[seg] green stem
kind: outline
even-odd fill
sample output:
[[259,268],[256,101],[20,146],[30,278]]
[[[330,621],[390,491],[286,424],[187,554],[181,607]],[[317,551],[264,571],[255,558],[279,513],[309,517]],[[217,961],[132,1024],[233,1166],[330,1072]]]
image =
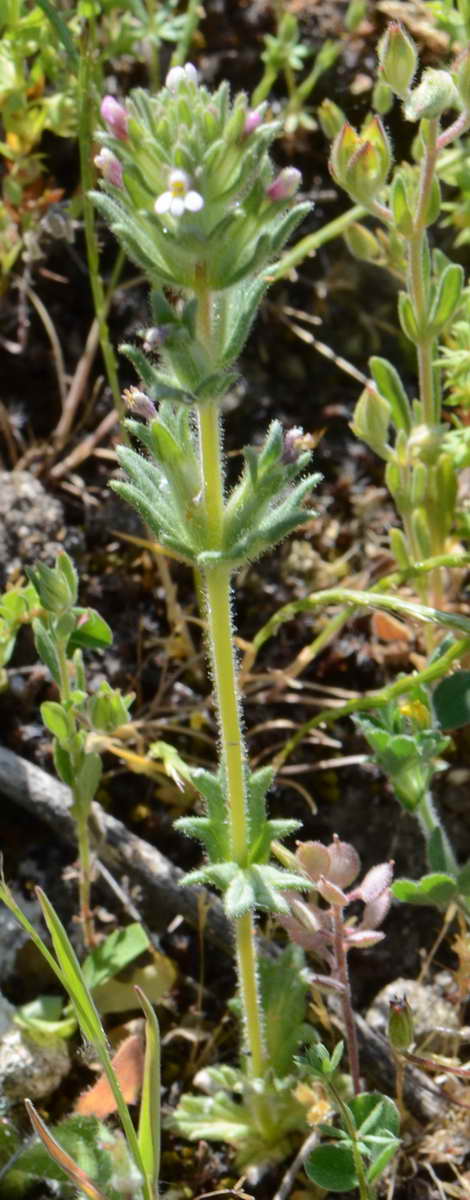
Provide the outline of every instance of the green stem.
[[333,1084],[330,1081],[328,1085],[346,1131],[349,1135],[354,1164],[358,1182],[360,1200],[372,1200],[375,1194],[375,1190],[367,1182],[364,1164],[358,1143],[357,1129],[351,1114],[347,1106]]
[[[79,870],[78,874],[79,884],[79,903],[84,942],[89,949],[94,947],[96,943],[94,924],[91,905],[92,859],[90,846],[89,823],[88,825],[89,811],[84,810],[76,789],[72,786],[71,790],[73,799],[72,812],[75,822],[78,847]],[[64,641],[57,641],[57,648],[60,676],[60,692],[62,701],[66,702],[70,699],[71,689],[65,645]],[[80,767],[74,747],[77,731],[75,718],[72,713],[73,729],[69,753],[71,758],[74,779]]]
[[[222,565],[203,570],[207,615],[208,642],[217,700],[221,760],[224,766],[232,858],[241,866],[245,866],[248,842],[248,821],[246,788],[247,756],[242,731],[239,701],[238,672],[235,660],[231,611],[231,569]],[[256,955],[253,914],[249,912],[235,921],[236,954],[250,1074],[255,1078],[261,1077],[265,1069],[265,1054]],[[198,407],[199,441],[201,464],[201,479],[208,532],[208,545],[213,549],[221,546],[223,534],[224,504],[224,482],[219,408],[214,403]],[[211,298],[207,289],[201,287],[198,296],[198,335],[208,346],[211,341]]]
[[334,944],[337,978],[342,983],[341,1001],[350,1069],[354,1092],[357,1096],[361,1091],[359,1052],[353,1012],[347,955],[345,947],[344,911],[336,904],[333,908],[334,934]]
[[428,133],[420,178],[417,209],[413,232],[409,239],[408,254],[409,288],[418,327],[423,331],[417,345],[420,396],[424,423],[431,427],[439,420],[440,412],[436,410],[437,398],[434,393],[433,362],[433,339],[427,331],[428,305],[424,272],[424,257],[427,217],[438,152],[437,142],[439,129],[438,119],[428,121]]
[[451,875],[455,877],[458,871],[456,860],[451,846],[441,822],[436,812],[430,792],[426,792],[415,811],[415,814],[418,820],[427,846],[434,831],[438,829],[441,833],[445,858],[445,869]]
[[268,272],[270,283],[282,278],[308,257],[313,256],[318,249],[329,241],[342,235],[349,227],[353,223],[367,215],[367,208],[356,204],[345,213],[324,225],[317,231],[307,235],[295,244]]
[[274,766],[279,770],[284,763],[306,736],[314,729],[324,725],[329,726],[344,717],[356,713],[384,707],[392,700],[413,691],[418,684],[432,683],[446,676],[452,664],[462,659],[470,650],[470,636],[454,642],[447,651],[421,671],[404,676],[383,688],[367,695],[355,697],[341,706],[322,710],[298,728],[295,734],[286,743],[281,753],[276,756]]

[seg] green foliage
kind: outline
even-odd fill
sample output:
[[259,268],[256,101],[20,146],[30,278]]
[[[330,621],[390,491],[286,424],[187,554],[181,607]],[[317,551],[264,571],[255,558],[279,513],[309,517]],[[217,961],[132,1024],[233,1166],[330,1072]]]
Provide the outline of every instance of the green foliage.
[[[259,555],[309,518],[301,503],[319,481],[318,473],[299,478],[310,462],[310,452],[302,450],[302,432],[298,436],[299,449],[290,447],[290,433],[284,435],[279,421],[273,422],[261,450],[248,447],[245,451],[245,470],[227,498],[219,548],[208,548],[207,516],[201,504],[197,448],[187,411],[166,400],[161,402],[157,417],[147,426],[133,420],[126,422],[127,430],[142,443],[151,456],[148,460],[132,449],[123,446],[118,452],[119,460],[131,482],[114,481],[111,486],[143,516],[163,546],[198,565],[210,568],[223,563],[235,567]],[[150,377],[139,358],[139,367],[146,385]],[[155,386],[149,386],[150,396],[155,399]]]
[[149,947],[149,938],[139,923],[132,923],[124,928],[115,930],[94,949],[87,956],[82,965],[82,972],[85,982],[90,990],[97,988],[124,969]]
[[379,1093],[362,1093],[345,1102],[337,1085],[336,1075],[344,1045],[339,1042],[331,1056],[322,1043],[310,1046],[302,1063],[315,1078],[321,1080],[338,1114],[339,1126],[321,1125],[318,1131],[330,1140],[315,1148],[306,1163],[306,1173],[315,1184],[332,1192],[343,1192],[359,1187],[361,1196],[367,1197],[376,1193],[369,1190],[380,1176],[398,1149],[400,1124],[398,1109],[391,1099]]
[[434,690],[432,700],[433,708],[437,723],[442,730],[450,731],[463,727],[470,722],[470,670],[459,670],[441,681]]
[[[241,1167],[276,1161],[288,1153],[293,1136],[306,1129],[305,1107],[295,1098],[296,1070],[294,1056],[302,1040],[312,1032],[304,1023],[309,980],[304,970],[303,952],[297,947],[289,947],[277,958],[260,960],[260,980],[270,1065],[270,1070],[264,1078],[251,1082],[244,1071],[219,1065],[199,1073],[195,1082],[207,1095],[184,1094],[169,1124],[192,1141],[204,1138],[213,1141],[226,1141],[235,1148],[237,1165]],[[265,1119],[261,1126],[257,1112],[260,1096]],[[241,1018],[241,1004],[237,1001],[233,1006]]]
[[405,809],[411,812],[416,811],[427,792],[434,774],[439,767],[438,759],[449,745],[449,739],[443,736],[441,728],[434,721],[429,698],[424,689],[418,686],[405,702],[397,703],[392,702],[375,715],[365,715],[357,718],[357,724],[371,747],[376,761],[389,778],[396,796]]
[[[111,1062],[107,1037],[87,982],[66,932],[53,907],[39,888],[37,894],[52,942],[53,951],[49,951],[40,936],[16,903],[6,884],[3,880],[0,884],[0,897],[28,934],[67,993],[73,1013],[82,1034],[92,1046],[113,1093],[125,1140],[107,1130],[105,1141],[112,1159],[111,1188],[115,1187],[118,1199],[126,1185],[125,1180],[130,1179],[136,1200],[154,1200],[156,1176],[158,1170],[160,1129],[158,1123],[149,1129],[147,1122],[159,1119],[159,1105],[156,1098],[160,1088],[159,1065],[159,1038],[156,1020],[145,997],[139,996],[146,1020],[146,1047],[144,1077],[144,1106],[137,1134]],[[52,1160],[93,1200],[104,1200],[99,1186],[77,1159],[81,1152],[94,1155],[101,1145],[96,1136],[96,1126],[90,1126],[85,1118],[72,1118],[72,1139],[78,1131],[86,1130],[85,1147],[82,1152],[80,1138],[70,1143],[70,1152],[63,1144],[61,1131],[57,1139],[46,1126],[28,1101],[29,1115],[35,1129]],[[108,970],[134,956],[135,949],[144,945],[139,931],[138,939],[135,927],[120,942],[112,934],[108,953],[102,956],[110,966]],[[101,977],[106,965],[98,959],[91,962],[87,969],[88,976],[95,980]],[[57,1178],[56,1167],[49,1167],[52,1178]],[[107,1189],[107,1200],[115,1200],[113,1193]],[[101,1166],[93,1160],[92,1169],[101,1170]],[[105,1159],[103,1169],[107,1169]]]
[[310,885],[298,874],[270,865],[271,842],[285,837],[299,829],[299,822],[288,819],[268,819],[266,809],[266,794],[272,782],[274,772],[269,768],[264,768],[254,773],[250,773],[247,780],[247,798],[250,834],[246,849],[246,863],[242,865],[232,860],[229,830],[226,814],[227,805],[223,773],[216,775],[201,769],[188,770],[189,778],[206,803],[206,815],[202,817],[187,817],[176,820],[176,828],[200,841],[206,850],[208,861],[207,865],[186,875],[185,882],[191,884],[210,883],[223,891],[226,913],[232,920],[255,908],[275,912],[288,913],[288,904],[281,892],[288,889],[305,890]]

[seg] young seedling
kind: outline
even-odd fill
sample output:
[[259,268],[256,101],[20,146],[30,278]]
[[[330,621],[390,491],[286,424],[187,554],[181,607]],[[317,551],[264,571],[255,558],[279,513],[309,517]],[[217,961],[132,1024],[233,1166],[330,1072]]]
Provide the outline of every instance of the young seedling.
[[124,696],[104,682],[94,694],[88,693],[82,653],[83,649],[103,649],[111,644],[112,634],[108,625],[94,610],[78,606],[78,575],[69,555],[61,553],[52,569],[41,562],[28,571],[30,586],[7,592],[0,600],[0,653],[5,664],[11,656],[17,634],[22,625],[31,622],[38,656],[47,668],[58,690],[59,700],[45,701],[41,706],[41,716],[46,727],[53,736],[54,763],[59,777],[72,791],[72,812],[76,825],[79,859],[80,916],[85,946],[92,947],[95,941],[94,924],[90,896],[93,873],[93,858],[90,829],[91,806],[101,778],[102,764],[100,755],[91,743],[90,734],[110,733],[128,722],[128,714],[133,695]]
[[315,1184],[329,1192],[346,1193],[357,1187],[361,1200],[372,1200],[376,1195],[376,1183],[399,1147],[400,1117],[394,1101],[379,1093],[364,1092],[347,1101],[338,1085],[337,1074],[344,1045],[340,1041],[331,1055],[323,1044],[318,1044],[309,1048],[302,1064],[314,1078],[322,1083],[339,1118],[339,1125],[321,1124],[318,1132],[329,1140],[315,1148],[306,1163],[306,1173]]

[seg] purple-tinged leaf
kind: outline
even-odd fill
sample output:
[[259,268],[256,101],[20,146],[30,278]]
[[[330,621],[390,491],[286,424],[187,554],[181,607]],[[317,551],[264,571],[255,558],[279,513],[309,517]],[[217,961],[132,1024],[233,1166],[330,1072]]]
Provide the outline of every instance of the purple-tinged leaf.
[[348,896],[338,887],[322,875],[318,882],[318,890],[325,900],[330,904],[336,907],[345,907],[349,901]]
[[377,899],[390,885],[393,879],[394,861],[379,864],[371,869],[366,875],[362,882],[354,891],[355,898],[360,898],[367,904]]
[[348,948],[367,948],[373,946],[385,938],[384,932],[364,929],[348,931],[347,938],[347,944]]
[[319,842],[312,841],[299,844],[297,849],[296,856],[301,867],[312,880],[317,881],[321,875],[329,876],[330,858],[329,853],[326,847]]
[[370,929],[376,929],[382,924],[390,908],[392,896],[390,890],[387,888],[374,900],[365,906],[361,923],[362,927]]
[[358,876],[361,866],[361,862],[358,853],[352,845],[342,841],[335,835],[333,841],[328,847],[328,851],[330,859],[330,868],[322,873],[332,882],[342,888],[348,887]]

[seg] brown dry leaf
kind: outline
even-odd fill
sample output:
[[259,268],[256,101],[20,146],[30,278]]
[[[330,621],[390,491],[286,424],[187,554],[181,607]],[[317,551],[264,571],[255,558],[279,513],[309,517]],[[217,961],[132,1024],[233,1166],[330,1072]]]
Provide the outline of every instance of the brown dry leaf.
[[[119,1082],[122,1093],[126,1103],[133,1104],[138,1100],[142,1084],[144,1065],[144,1047],[142,1035],[138,1033],[134,1033],[124,1040],[112,1060],[112,1065]],[[80,1115],[94,1116],[102,1120],[117,1110],[116,1101],[106,1076],[102,1074],[96,1083],[88,1090],[81,1094],[73,1110]]]
[[376,612],[372,615],[371,622],[371,630],[374,636],[385,642],[405,641],[409,642],[413,640],[413,634],[409,628],[401,621],[392,615],[381,612]]

